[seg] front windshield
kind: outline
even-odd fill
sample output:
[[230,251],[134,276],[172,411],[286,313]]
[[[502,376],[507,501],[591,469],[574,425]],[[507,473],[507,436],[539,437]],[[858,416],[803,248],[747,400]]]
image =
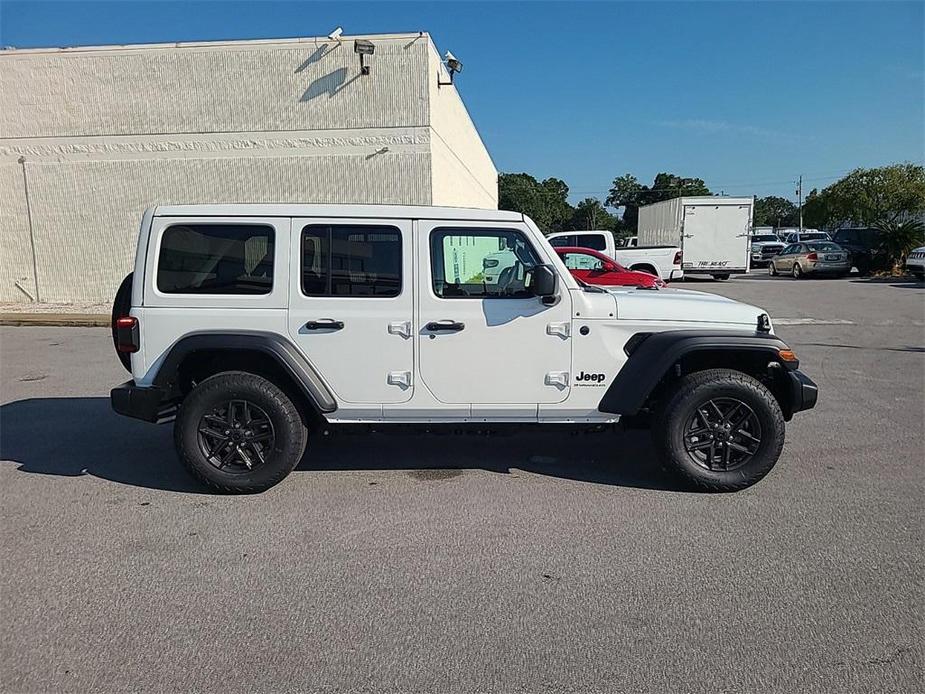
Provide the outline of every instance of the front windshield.
[[803,241],[814,240],[828,240],[828,235],[820,232],[821,233],[809,233],[801,234],[799,238]]
[[761,234],[752,236],[752,242],[778,242],[779,240],[775,235],[767,234]]

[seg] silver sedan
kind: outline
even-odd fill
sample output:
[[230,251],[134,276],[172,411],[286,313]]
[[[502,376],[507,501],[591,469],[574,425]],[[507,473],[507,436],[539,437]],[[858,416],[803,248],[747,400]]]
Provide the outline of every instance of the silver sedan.
[[775,276],[782,274],[788,274],[798,279],[810,275],[829,274],[839,276],[847,275],[851,269],[847,251],[831,241],[810,241],[808,242],[794,243],[787,246],[777,255],[772,258],[769,267],[769,274]]

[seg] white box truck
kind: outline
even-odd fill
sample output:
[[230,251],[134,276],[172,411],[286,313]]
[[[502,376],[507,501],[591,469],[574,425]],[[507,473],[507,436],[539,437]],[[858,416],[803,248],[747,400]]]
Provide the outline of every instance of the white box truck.
[[683,251],[682,269],[685,275],[710,275],[719,280],[728,279],[731,274],[747,272],[749,268],[750,244],[753,210],[753,197],[729,197],[698,196],[675,198],[639,208],[638,227],[638,246],[678,245]]

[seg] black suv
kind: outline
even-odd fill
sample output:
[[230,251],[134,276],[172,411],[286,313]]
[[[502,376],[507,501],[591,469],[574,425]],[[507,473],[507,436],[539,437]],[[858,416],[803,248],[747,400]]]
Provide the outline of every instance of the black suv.
[[856,267],[861,275],[865,275],[881,264],[884,258],[881,249],[881,230],[874,228],[841,228],[834,233],[832,240],[846,250],[849,254],[849,261],[852,266]]

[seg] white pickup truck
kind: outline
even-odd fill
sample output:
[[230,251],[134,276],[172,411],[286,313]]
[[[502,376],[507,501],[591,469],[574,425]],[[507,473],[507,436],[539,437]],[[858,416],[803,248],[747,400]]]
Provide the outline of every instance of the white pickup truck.
[[631,270],[648,272],[667,282],[683,278],[681,247],[674,246],[626,247],[618,245],[612,232],[608,230],[594,230],[579,232],[560,232],[549,235],[547,239],[553,247],[579,247],[590,248],[604,253]]

